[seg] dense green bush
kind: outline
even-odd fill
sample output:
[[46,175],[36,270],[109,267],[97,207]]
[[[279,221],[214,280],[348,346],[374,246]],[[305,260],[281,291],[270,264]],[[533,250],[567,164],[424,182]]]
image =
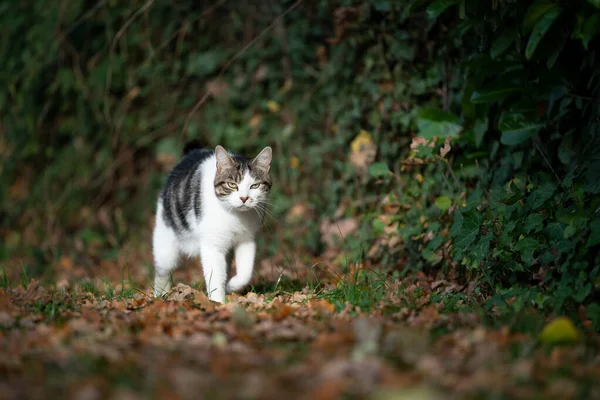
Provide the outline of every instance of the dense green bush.
[[[274,215],[277,220],[295,203],[305,204],[315,218],[304,218],[301,246],[316,255],[324,249],[319,230],[323,218],[360,217],[361,229],[344,242],[347,260],[362,258],[366,265],[401,268],[404,273],[423,268],[480,283],[477,289],[498,307],[517,294],[516,308],[526,303],[548,308],[595,301],[598,291],[600,224],[599,92],[599,68],[596,59],[600,14],[598,1],[548,2],[449,0],[400,2],[383,0],[295,2],[289,1],[242,2],[146,1],[52,2],[38,0],[27,3],[5,2],[0,7],[3,40],[0,45],[1,166],[4,185],[0,187],[2,254],[4,258],[24,252],[37,257],[39,264],[56,259],[65,248],[85,252],[101,247],[105,257],[148,222],[161,181],[187,141],[197,139],[207,146],[221,145],[251,154],[268,143],[276,149]],[[279,225],[266,251],[273,254],[286,243],[299,244],[296,227]],[[367,153],[375,146],[375,159]]]

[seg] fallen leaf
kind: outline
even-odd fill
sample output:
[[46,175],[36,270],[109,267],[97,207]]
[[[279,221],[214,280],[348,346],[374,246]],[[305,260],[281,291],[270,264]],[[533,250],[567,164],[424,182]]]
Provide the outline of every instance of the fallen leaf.
[[544,343],[549,344],[553,344],[574,342],[579,340],[579,333],[571,321],[571,320],[566,317],[558,317],[546,325],[542,331],[539,338]]

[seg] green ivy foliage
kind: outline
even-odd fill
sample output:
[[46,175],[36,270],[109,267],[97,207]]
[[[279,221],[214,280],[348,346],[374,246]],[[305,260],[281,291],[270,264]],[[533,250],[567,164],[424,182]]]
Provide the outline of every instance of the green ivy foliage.
[[[186,141],[198,139],[206,146],[221,145],[251,154],[268,144],[275,148],[273,216],[278,221],[295,202],[308,204],[314,218],[306,218],[301,241],[295,230],[285,228],[266,243],[271,254],[285,241],[317,255],[324,248],[319,236],[319,220],[340,215],[361,218],[360,234],[346,243],[351,252],[374,265],[443,271],[479,283],[481,291],[497,306],[518,295],[515,307],[527,303],[556,310],[574,304],[598,302],[600,226],[599,66],[597,55],[600,12],[598,1],[418,0],[408,1],[374,0],[227,2],[140,0],[58,1],[37,0],[24,3],[3,1],[0,11],[3,39],[0,43],[0,152],[3,183],[0,187],[0,255],[4,258],[22,250],[36,252],[41,263],[58,257],[62,248],[104,248],[111,251],[139,232],[151,215],[168,161],[178,157]],[[351,143],[361,130],[369,132],[378,152],[365,177],[349,159]],[[451,150],[444,156],[440,155],[448,137]],[[411,149],[416,137],[428,142]]]

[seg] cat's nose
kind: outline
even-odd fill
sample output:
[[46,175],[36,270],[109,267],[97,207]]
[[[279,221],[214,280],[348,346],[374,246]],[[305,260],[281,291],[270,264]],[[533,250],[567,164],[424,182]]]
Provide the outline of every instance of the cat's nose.
[[249,198],[250,197],[240,197],[240,198],[244,204]]

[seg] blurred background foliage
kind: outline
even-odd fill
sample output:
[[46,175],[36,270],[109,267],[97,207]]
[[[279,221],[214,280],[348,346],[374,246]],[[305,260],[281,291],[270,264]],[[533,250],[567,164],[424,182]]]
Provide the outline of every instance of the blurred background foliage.
[[0,172],[0,259],[10,270],[24,268],[39,274],[63,266],[66,254],[99,273],[100,261],[122,258],[126,243],[140,249],[141,259],[132,263],[149,266],[149,236],[156,197],[167,172],[179,158],[185,144],[194,140],[209,148],[218,144],[250,156],[269,144],[275,149],[272,219],[262,241],[263,257],[297,258],[302,266],[318,257],[346,267],[378,268],[401,275],[421,270],[439,277],[469,282],[470,293],[487,299],[489,307],[519,309],[528,304],[553,311],[588,303],[587,312],[599,314],[600,176],[600,67],[597,58],[600,27],[599,0],[547,1],[475,0],[393,1],[389,0],[281,1],[99,0],[35,0],[0,4],[0,111]]

